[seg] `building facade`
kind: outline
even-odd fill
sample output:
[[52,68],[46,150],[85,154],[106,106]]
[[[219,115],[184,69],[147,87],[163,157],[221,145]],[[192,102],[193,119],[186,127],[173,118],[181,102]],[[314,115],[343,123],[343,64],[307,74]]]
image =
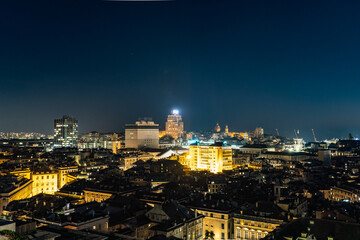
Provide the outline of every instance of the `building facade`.
[[184,133],[184,124],[182,120],[182,117],[177,110],[173,110],[171,115],[168,115],[168,116],[166,124],[166,135],[169,135],[176,139]]
[[218,146],[215,144],[210,146],[198,145],[191,145],[189,148],[189,158],[190,166],[191,170],[207,170],[216,173],[222,172],[224,170],[232,170],[232,151],[231,147],[225,146]]
[[75,148],[77,147],[78,139],[78,122],[75,118],[68,116],[64,116],[60,119],[55,119],[54,122],[54,147],[58,148],[65,147],[71,147]]
[[203,226],[203,237],[206,239],[222,239],[255,240],[259,240],[263,238],[273,231],[283,223],[283,220],[267,217],[263,217],[251,215],[245,215],[230,206],[224,207],[226,205],[221,205],[217,206],[212,204],[204,204],[207,202],[203,202],[201,207],[197,206],[191,206],[190,208],[205,216]]
[[251,216],[240,214],[234,214],[233,223],[234,221],[234,239],[244,239],[259,240],[263,238],[273,231],[284,222],[282,220],[267,218],[255,216]]
[[180,239],[195,240],[199,240],[203,239],[203,220],[204,216],[199,214],[195,211],[193,211],[176,202],[176,201],[171,200],[165,202],[161,204],[155,204],[151,210],[146,213],[146,216],[153,222],[158,223],[150,229],[154,232],[154,235],[163,235],[168,238],[174,237]]
[[0,214],[1,216],[3,210],[11,201],[25,199],[30,197],[32,193],[32,180],[26,179],[20,176],[15,177],[15,179],[10,179],[14,177],[8,176],[4,176],[1,178],[0,189]]
[[42,172],[33,172],[32,176],[33,182],[33,195],[36,195],[42,193],[50,194],[54,194],[58,189],[58,172],[56,171],[46,171]]
[[56,192],[67,183],[74,181],[75,177],[71,178],[69,173],[74,172],[78,170],[77,166],[71,166],[69,167],[60,167],[56,170],[40,171],[32,171],[29,169],[14,171],[10,173],[16,176],[21,176],[27,179],[31,180],[32,185],[31,190],[31,197],[41,193],[52,194]]
[[134,124],[126,124],[125,127],[125,147],[128,148],[136,148],[136,149],[145,147],[150,148],[158,148],[159,146],[159,125],[154,123],[155,122],[151,121],[141,120],[142,121],[138,121]]
[[343,202],[347,202],[351,203],[360,202],[360,191],[356,189],[346,189],[334,186],[335,187],[331,187],[330,190],[324,190],[320,191],[324,194],[324,198],[330,200],[330,201]]
[[222,239],[226,240],[229,239],[233,239],[233,224],[231,211],[226,211],[203,208],[197,208],[198,213],[203,215],[204,217],[205,215],[203,222],[203,237],[207,239]]
[[83,190],[85,197],[85,202],[91,202],[95,201],[98,202],[102,202],[110,198],[114,193],[109,191],[103,191],[92,189],[85,189],[87,190]]

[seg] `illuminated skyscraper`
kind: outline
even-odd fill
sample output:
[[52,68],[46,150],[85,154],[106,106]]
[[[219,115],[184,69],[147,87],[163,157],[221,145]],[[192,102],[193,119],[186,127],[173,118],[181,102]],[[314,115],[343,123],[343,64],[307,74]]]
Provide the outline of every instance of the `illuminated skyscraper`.
[[64,147],[77,147],[78,133],[78,122],[75,118],[68,116],[64,116],[60,119],[55,119],[54,122],[54,143],[56,144],[53,146],[59,148]]
[[159,146],[159,124],[156,124],[152,121],[145,120],[142,120],[138,121],[134,124],[126,124],[125,127],[125,147],[128,148],[141,148],[145,147],[152,148],[158,148]]
[[171,136],[175,139],[176,139],[183,134],[184,130],[184,123],[182,122],[182,118],[180,114],[179,116],[179,111],[177,110],[173,110],[171,115],[168,115],[168,116],[166,124],[166,134]]

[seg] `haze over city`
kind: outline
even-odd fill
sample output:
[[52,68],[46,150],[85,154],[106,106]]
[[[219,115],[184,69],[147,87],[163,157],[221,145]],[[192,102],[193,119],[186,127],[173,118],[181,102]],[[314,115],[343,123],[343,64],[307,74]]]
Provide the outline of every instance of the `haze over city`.
[[298,128],[305,139],[312,139],[311,128],[315,129],[320,139],[347,136],[350,132],[355,136],[359,136],[360,113],[356,110],[360,102],[358,91],[359,83],[360,31],[358,25],[360,18],[358,1],[213,1],[170,1],[148,2],[93,1],[8,1],[0,3],[0,26],[2,30],[0,42],[3,47],[0,56],[1,109],[0,131],[33,131],[52,134],[52,119],[69,113],[79,119],[81,132],[96,131],[104,132],[123,131],[124,124],[133,122],[140,117],[151,117],[163,126],[167,115],[174,107],[181,111],[187,130],[209,130],[218,122],[236,131],[246,131],[261,125],[267,133],[275,134],[275,128],[279,129],[281,135],[293,137],[293,130]]

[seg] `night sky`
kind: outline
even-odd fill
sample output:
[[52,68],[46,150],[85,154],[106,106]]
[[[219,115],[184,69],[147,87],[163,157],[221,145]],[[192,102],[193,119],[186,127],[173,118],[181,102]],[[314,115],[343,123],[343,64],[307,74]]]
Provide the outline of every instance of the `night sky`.
[[300,135],[310,140],[311,128],[315,129],[318,138],[345,137],[350,131],[355,136],[360,136],[360,1],[318,1],[226,0],[139,2],[105,1],[38,1],[34,0],[18,1],[1,1],[0,8],[0,131],[29,131],[53,133],[53,120],[67,113],[79,119],[80,132],[95,131],[122,131],[125,123],[132,123],[140,117],[151,117],[164,128],[167,114],[174,108],[178,108],[183,116],[186,131],[211,129],[218,122],[223,126],[228,123],[231,132],[250,130],[262,125],[266,133],[275,133],[276,127],[283,136],[294,137],[294,129],[300,129]]

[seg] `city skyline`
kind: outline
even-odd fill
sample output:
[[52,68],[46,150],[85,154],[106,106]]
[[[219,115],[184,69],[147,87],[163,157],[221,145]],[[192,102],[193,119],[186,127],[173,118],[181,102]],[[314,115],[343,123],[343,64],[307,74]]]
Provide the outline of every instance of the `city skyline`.
[[[317,140],[344,139],[345,139],[351,134],[357,141],[360,136],[358,132],[349,130],[347,133],[345,129],[343,132],[343,135],[331,136],[329,133],[328,137],[323,137],[323,135],[318,133],[317,129],[287,129],[283,131],[285,129],[278,128],[273,129],[264,129],[264,133],[269,135],[285,137],[290,139],[293,138],[301,138],[308,142],[314,141],[314,133],[316,136]],[[224,132],[226,127],[230,127],[230,131],[241,132],[245,132],[254,131],[256,128],[264,126],[262,125],[254,125],[254,128],[244,129],[237,129],[233,128],[224,122],[217,121],[215,125],[215,123],[210,128],[194,129],[185,129],[185,132],[210,132],[214,131],[214,127],[218,125],[220,126],[221,132]],[[81,122],[79,128],[79,134],[84,134],[92,132],[107,133],[125,133],[125,129],[128,122],[121,126],[117,129],[103,130],[96,129],[84,130],[81,129]],[[146,120],[154,121],[157,124],[159,124],[159,129],[165,132],[166,128],[166,118],[158,121],[153,119],[152,117],[139,117],[133,120],[135,121]],[[28,131],[0,131],[0,133],[33,133],[47,135],[54,135],[54,130],[51,126],[48,130],[44,132]],[[173,109],[168,113],[173,115],[175,110],[177,113],[183,117],[181,112],[177,109]],[[68,114],[64,114],[64,116],[68,116],[72,117],[74,116]],[[59,117],[63,115],[59,115]]]
[[3,37],[0,42],[4,47],[0,60],[1,103],[5,103],[0,119],[0,132],[25,131],[51,133],[53,119],[64,114],[71,114],[79,120],[81,132],[98,131],[103,132],[122,131],[124,125],[144,116],[150,116],[163,127],[168,113],[175,106],[181,110],[186,130],[209,130],[218,122],[223,126],[242,131],[250,130],[262,125],[266,133],[275,134],[275,129],[279,129],[281,135],[292,137],[294,129],[299,129],[305,139],[312,139],[311,129],[315,129],[318,139],[337,137],[342,139],[351,133],[358,138],[360,114],[355,110],[360,101],[357,92],[359,71],[357,67],[360,54],[358,42],[360,35],[357,25],[360,19],[357,13],[360,5],[357,1],[340,2],[304,1],[300,3],[277,1],[197,1],[132,2],[98,1],[61,2],[33,1],[1,2],[0,15]]
[[286,1],[280,0],[121,0],[18,0],[0,2],[0,169],[0,239],[157,240],[209,240],[358,239],[360,235],[360,96],[360,67],[360,1],[318,0]]

